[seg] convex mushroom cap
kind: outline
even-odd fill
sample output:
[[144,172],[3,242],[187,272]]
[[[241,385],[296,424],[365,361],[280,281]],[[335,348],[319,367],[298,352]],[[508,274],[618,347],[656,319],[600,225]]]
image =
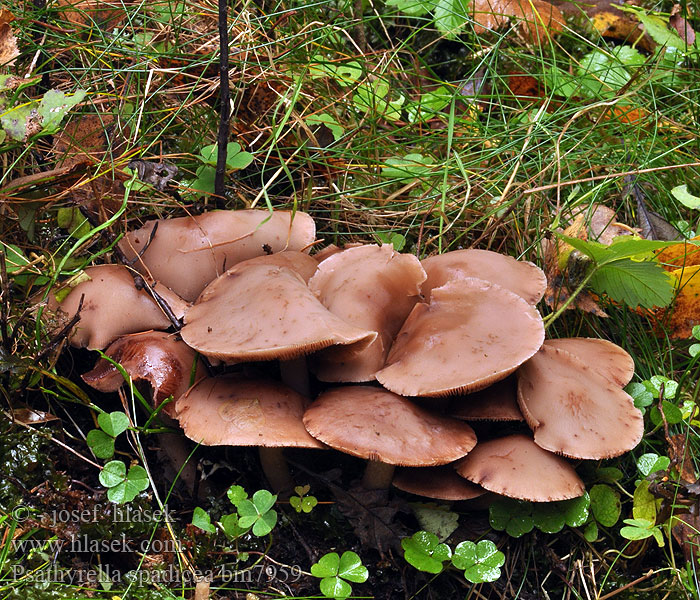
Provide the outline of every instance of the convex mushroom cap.
[[469,500],[484,495],[487,491],[479,486],[469,482],[455,472],[453,465],[444,465],[435,467],[402,467],[397,469],[391,484],[402,491],[426,497],[449,501]]
[[186,436],[196,442],[209,446],[223,445],[240,446],[325,448],[321,443],[308,434],[302,422],[302,416],[308,400],[281,383],[262,379],[246,379],[233,375],[202,379],[177,401],[176,408],[178,420]]
[[407,399],[380,388],[365,386],[335,388],[322,393],[311,405],[304,414],[304,424],[311,435],[332,447],[348,454],[361,458],[393,465],[412,466],[432,466],[445,464],[463,456],[473,448],[476,442],[476,437],[471,427],[465,423],[426,411]]
[[517,434],[505,437],[478,443],[470,453],[456,464],[457,471],[460,475],[490,491],[513,498],[538,502],[546,502],[570,499],[583,495],[585,486],[572,467],[566,460],[537,446],[528,435]]
[[[90,279],[75,286],[64,300],[60,303],[50,296],[48,306],[50,311],[60,315],[59,322],[66,322],[77,312],[81,297],[84,296],[80,319],[69,339],[71,345],[82,348],[95,349],[103,349],[121,335],[140,332],[153,329],[168,329],[171,325],[170,321],[147,292],[136,288],[133,278],[126,267],[119,265],[100,265],[86,268],[84,272]],[[181,316],[184,304],[180,298],[177,306],[173,300],[176,296],[160,285],[157,289],[163,294],[168,291],[167,300],[177,316]]]
[[513,375],[475,393],[452,398],[449,407],[449,413],[452,417],[470,421],[525,421],[519,408],[517,400],[517,379]]
[[[205,376],[205,370],[198,360],[195,368],[196,352],[173,335],[162,332],[149,331],[120,337],[106,349],[105,354],[114,361],[120,364],[133,380],[147,380],[153,389],[153,398],[155,406],[171,395],[176,400],[189,389],[193,366],[195,369],[194,382]],[[88,385],[102,392],[115,392],[124,384],[124,378],[118,369],[108,360],[101,358],[92,370],[81,376]],[[175,416],[174,402],[165,406],[164,410],[171,418]]]
[[625,386],[630,382],[634,374],[634,362],[631,356],[621,347],[607,340],[601,339],[576,337],[574,338],[564,338],[547,340],[544,345],[551,348],[558,348],[573,355],[585,364],[594,368],[602,375],[620,386]]
[[[129,259],[139,259],[133,264],[140,272],[162,282],[188,301],[194,301],[204,288],[219,275],[239,262],[270,252],[276,253],[285,250],[301,250],[308,247],[315,238],[315,224],[308,214],[300,212],[253,210],[234,211],[214,211],[195,216],[189,216],[148,222],[140,229],[127,233],[119,245]],[[154,235],[153,230],[157,223],[157,228]]]
[[361,351],[346,347],[332,347],[318,353],[314,359],[314,370],[321,381],[359,382],[373,380],[377,371],[384,367],[386,356],[396,334],[419,299],[420,285],[425,279],[425,273],[415,256],[396,253],[391,245],[367,245],[347,249],[332,255],[320,263],[317,272],[309,282],[309,287],[330,311],[345,321],[361,328],[377,332],[376,340]]
[[586,459],[603,459],[618,456],[634,448],[640,442],[643,432],[643,418],[630,396],[621,389],[620,385],[604,375],[606,369],[598,370],[598,361],[592,360],[589,366],[570,353],[547,343],[525,364],[518,370],[518,402],[528,424],[534,432],[535,442],[542,448],[571,457]]
[[209,285],[185,315],[185,325],[181,331],[183,340],[202,354],[228,361],[243,361],[280,359],[288,360],[334,344],[357,344],[362,348],[376,339],[376,333],[350,325],[327,310],[308,288],[302,277],[289,268],[268,264],[249,264],[232,268]]
[[385,368],[377,373],[376,378],[385,388],[405,396],[440,396],[463,392],[477,391],[505,377],[514,371],[540,348],[544,340],[544,329],[541,317],[535,308],[518,295],[496,284],[476,278],[466,278],[452,281],[432,291],[430,304],[417,304],[402,327],[388,355]]
[[510,256],[486,250],[472,249],[452,251],[426,258],[421,263],[428,277],[422,287],[422,292],[426,300],[429,301],[432,290],[454,280],[475,277],[495,283],[519,295],[530,304],[535,305],[540,301],[546,288],[547,282],[544,272],[531,262],[518,260]]

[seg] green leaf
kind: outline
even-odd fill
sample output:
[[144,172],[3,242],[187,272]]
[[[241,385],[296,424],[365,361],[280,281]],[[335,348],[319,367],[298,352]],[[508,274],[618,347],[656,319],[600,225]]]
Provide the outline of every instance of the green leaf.
[[401,180],[405,180],[417,178],[431,171],[433,164],[431,159],[420,154],[415,153],[406,155],[403,158],[393,157],[386,159],[386,166],[382,167],[382,176],[388,177]]
[[[683,411],[676,405],[674,403],[663,399],[662,404],[664,415],[668,424],[671,425],[677,424],[683,421]],[[655,405],[651,410],[650,417],[652,423],[656,426],[660,425],[662,421],[658,406]]]
[[631,540],[641,540],[650,537],[654,537],[659,547],[663,547],[664,543],[663,536],[657,526],[655,526],[650,520],[634,518],[636,519],[625,519],[624,522],[627,526],[621,528],[620,533],[624,538]]
[[209,194],[213,194],[215,190],[215,184],[216,168],[209,165],[201,165],[196,172],[196,179],[188,186],[193,190],[202,193]]
[[341,139],[344,133],[344,129],[337,121],[337,120],[327,113],[322,113],[318,114],[313,114],[306,117],[305,121],[309,126],[318,125],[325,125],[331,132],[335,141]]
[[241,527],[239,523],[239,516],[232,512],[231,514],[223,515],[220,521],[220,523],[226,535],[231,538],[235,538],[239,537],[248,531],[248,528]]
[[545,533],[556,533],[562,530],[565,525],[565,516],[563,511],[553,503],[535,503],[533,506],[533,521],[535,526],[541,531]]
[[621,512],[621,505],[619,493],[608,485],[598,484],[592,487],[589,492],[591,510],[596,520],[602,525],[607,527],[611,527],[616,524],[619,519]]
[[42,130],[49,133],[54,133],[58,131],[61,122],[69,110],[81,102],[82,102],[86,95],[86,91],[80,90],[76,91],[72,96],[66,96],[62,91],[56,90],[49,90],[44,95],[38,107],[38,113],[42,118]]
[[676,381],[661,375],[653,375],[648,381],[652,390],[656,392],[654,397],[659,398],[661,394],[661,390],[663,389],[663,398],[668,400],[675,399],[678,389],[678,384]]
[[251,500],[240,500],[236,505],[239,515],[239,525],[246,528],[251,527],[254,535],[261,537],[270,533],[276,524],[277,520],[277,512],[271,509],[278,497],[272,494],[267,490],[258,490],[253,496]]
[[[233,142],[227,143],[226,164],[227,170],[241,169],[246,167],[254,160],[254,156],[248,152],[242,151],[240,144]],[[202,148],[200,153],[202,161],[206,164],[215,167],[217,166],[218,147],[216,143]]]
[[129,425],[129,420],[126,414],[120,411],[116,411],[111,413],[100,413],[97,418],[98,423],[104,432],[115,438],[128,429]]
[[311,574],[316,577],[321,578],[332,577],[338,574],[340,559],[339,555],[335,552],[331,552],[326,554],[319,559],[319,561],[311,566]]
[[654,401],[654,397],[651,391],[648,390],[644,384],[636,382],[628,384],[624,389],[633,398],[635,407],[642,409],[651,405]]
[[0,117],[0,125],[12,139],[22,142],[37,129],[38,116],[36,112],[37,106],[36,102],[29,103],[17,106],[3,113]]
[[368,570],[364,566],[359,556],[354,551],[345,551],[340,558],[338,566],[338,576],[354,583],[364,583],[368,578]]
[[674,289],[672,276],[657,263],[649,261],[638,262],[627,259],[623,259],[606,264],[595,271],[589,282],[592,289],[598,293],[604,293],[614,301],[626,304],[631,307],[641,306],[647,308],[667,306],[673,300]]
[[105,465],[101,471],[98,478],[101,484],[109,488],[113,487],[125,481],[126,477],[126,465],[121,461],[111,461]]
[[418,17],[425,15],[435,7],[435,0],[387,0],[386,5],[389,6],[394,6],[400,11],[409,16]]
[[102,459],[107,459],[113,456],[115,448],[115,439],[99,429],[94,429],[88,432],[86,439],[88,445],[92,450],[96,457]]
[[441,572],[444,567],[443,562],[451,558],[451,550],[446,544],[440,543],[439,539],[435,534],[425,531],[419,531],[409,538],[405,538],[401,540],[401,545],[404,550],[404,557],[406,561],[418,570],[436,574]]
[[614,483],[621,480],[623,478],[623,474],[621,470],[617,468],[613,467],[601,467],[596,470],[596,474],[599,480],[606,483]]
[[646,477],[655,471],[664,470],[668,468],[670,464],[670,458],[666,456],[660,456],[655,453],[646,453],[637,458],[637,465],[638,469],[643,476]]
[[240,502],[248,498],[248,494],[242,486],[238,485],[232,485],[227,491],[227,495],[231,503],[235,506]]
[[595,541],[598,537],[598,527],[596,522],[593,520],[585,526],[583,534],[585,539],[591,543]]
[[659,45],[668,48],[675,48],[681,50],[686,49],[686,44],[678,33],[668,28],[668,23],[657,16],[649,15],[641,11],[635,11],[636,18],[640,21],[651,38]]
[[195,507],[192,518],[192,524],[202,530],[209,533],[215,533],[216,529],[211,523],[210,515],[203,509],[199,507]]
[[453,38],[460,34],[471,15],[470,3],[465,0],[437,0],[433,10],[434,22],[439,32],[447,37],[448,39]]
[[532,530],[534,526],[534,522],[532,514],[533,509],[531,503],[521,501],[508,498],[499,498],[492,503],[489,509],[489,520],[492,527],[496,530],[500,531],[505,530],[512,537],[518,538]]
[[338,600],[342,600],[348,597],[352,592],[352,586],[339,577],[324,578],[320,583],[320,591],[328,598],[333,598]]
[[657,509],[660,504],[661,500],[655,497],[649,490],[650,481],[642,480],[635,490],[633,498],[633,517],[636,519],[645,519],[655,524],[656,522]]
[[467,580],[473,583],[489,582],[497,580],[501,574],[500,567],[505,563],[505,555],[499,551],[494,543],[488,540],[483,540],[475,544],[470,541],[461,542],[455,547],[452,563],[457,569],[464,570],[464,575]]
[[675,199],[685,206],[692,209],[700,209],[700,197],[694,195],[688,192],[686,183],[675,187],[671,189],[671,193]]

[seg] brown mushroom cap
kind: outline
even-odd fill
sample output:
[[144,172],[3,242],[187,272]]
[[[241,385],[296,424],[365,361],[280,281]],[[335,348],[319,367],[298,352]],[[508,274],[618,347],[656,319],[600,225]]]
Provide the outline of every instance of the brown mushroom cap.
[[585,486],[571,465],[564,459],[539,447],[529,436],[517,434],[480,443],[463,459],[458,462],[455,468],[460,475],[490,491],[513,498],[538,502],[545,502],[569,499],[581,496],[585,490]]
[[307,409],[303,419],[309,433],[333,448],[358,457],[389,464],[407,466],[434,466],[447,463],[463,456],[473,448],[477,439],[470,426],[463,422],[434,414],[419,407],[407,399],[380,388],[364,386],[336,388],[326,391]]
[[610,379],[619,386],[625,386],[630,382],[634,374],[634,361],[630,355],[619,346],[607,340],[602,339],[577,337],[546,340],[545,346],[561,349],[575,356],[585,364],[594,368],[602,375]]
[[447,252],[443,254],[425,258],[422,263],[428,277],[422,287],[422,293],[428,302],[433,289],[440,287],[452,280],[474,277],[495,283],[519,295],[530,304],[535,305],[541,300],[547,285],[546,277],[543,271],[531,262],[520,261],[510,256],[486,250],[467,249]]
[[509,375],[534,354],[544,341],[544,329],[541,317],[535,308],[518,295],[493,283],[474,278],[467,278],[453,281],[433,290],[430,304],[418,304],[408,317],[390,350],[385,368],[376,374],[376,378],[387,389],[406,396],[439,396],[479,390]]
[[142,253],[133,265],[143,274],[149,273],[152,278],[162,282],[186,300],[194,301],[204,288],[219,275],[239,262],[265,254],[266,250],[275,253],[285,250],[301,250],[313,242],[315,235],[315,224],[310,216],[301,212],[292,213],[287,211],[242,210],[238,211],[214,211],[195,216],[157,220],[158,226],[154,236],[150,239],[156,221],[150,221],[141,228],[128,233],[118,245],[130,260]]
[[401,467],[396,470],[392,485],[402,491],[426,497],[449,501],[455,501],[473,499],[486,493],[485,489],[467,481],[456,473],[452,465],[444,465],[435,467]]
[[376,333],[352,326],[329,312],[310,291],[301,277],[290,269],[267,264],[252,264],[247,266],[232,268],[209,285],[185,315],[185,325],[181,331],[182,338],[189,345],[205,355],[228,361],[291,359],[334,344],[350,344],[367,345],[376,338]]
[[176,402],[177,418],[187,437],[196,442],[209,446],[223,445],[242,446],[323,448],[322,444],[308,434],[302,423],[302,417],[307,400],[283,384],[267,380],[249,379],[229,375],[203,379]]
[[376,340],[361,352],[345,347],[334,347],[326,349],[315,356],[313,368],[320,380],[349,382],[372,381],[378,370],[384,367],[386,356],[394,338],[409,314],[419,299],[420,285],[425,280],[425,273],[415,256],[396,253],[391,245],[366,245],[341,251],[321,262],[315,275],[309,282],[309,287],[330,311],[348,323],[378,333]]
[[[152,385],[154,404],[158,405],[170,395],[176,400],[190,388],[191,373],[196,359],[195,351],[172,335],[162,332],[149,331],[120,337],[106,349],[105,354],[123,367],[133,380],[146,380]],[[103,392],[115,392],[124,384],[124,379],[118,369],[106,359],[100,358],[93,369],[82,375],[83,380],[92,387]],[[198,361],[194,377],[195,382],[206,374],[203,366]],[[174,418],[174,402],[164,406],[164,412]]]
[[517,380],[514,375],[509,377],[475,393],[452,398],[448,411],[451,417],[469,421],[525,421],[517,402]]
[[590,367],[574,356],[559,348],[546,345],[518,370],[518,402],[528,424],[534,432],[535,442],[543,448],[575,458],[590,459],[603,459],[620,455],[634,448],[640,442],[643,432],[643,419],[641,413],[634,405],[633,399],[616,384],[599,373],[594,364]]
[[60,304],[52,296],[49,301],[49,310],[59,315],[59,322],[67,322],[77,311],[81,296],[84,295],[81,317],[69,339],[71,345],[82,348],[95,349],[103,349],[119,336],[154,329],[167,329],[172,324],[145,290],[139,290],[135,287],[134,280],[127,268],[121,265],[99,265],[86,268],[84,273],[91,279],[75,286],[64,300]]

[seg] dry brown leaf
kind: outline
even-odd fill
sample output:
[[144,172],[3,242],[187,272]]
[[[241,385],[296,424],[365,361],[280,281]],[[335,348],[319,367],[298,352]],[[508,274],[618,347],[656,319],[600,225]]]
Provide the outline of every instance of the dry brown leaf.
[[472,7],[475,23],[474,29],[476,33],[482,33],[488,30],[495,30],[507,25],[511,17],[515,17],[527,38],[534,43],[545,41],[553,35],[562,32],[565,22],[562,13],[557,7],[543,0],[473,0]]
[[15,60],[20,53],[17,44],[17,40],[11,28],[10,24],[14,19],[14,15],[8,10],[4,9],[0,9],[0,66],[14,66]]
[[681,14],[681,6],[677,4],[673,7],[669,21],[669,26],[675,30],[683,41],[688,45],[692,45],[695,43],[696,33],[686,19]]
[[102,29],[111,29],[118,26],[125,20],[126,16],[124,8],[124,3],[119,0],[106,1],[102,0],[57,0],[57,6],[59,9],[59,13],[63,19],[79,27],[89,27],[96,26]]

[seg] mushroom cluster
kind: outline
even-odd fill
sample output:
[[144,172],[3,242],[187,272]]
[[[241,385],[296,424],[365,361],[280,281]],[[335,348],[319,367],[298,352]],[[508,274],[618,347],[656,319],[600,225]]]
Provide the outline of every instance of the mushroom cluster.
[[[156,402],[171,394],[177,400],[169,414],[178,420],[188,438],[205,445],[257,446],[270,483],[279,491],[292,485],[280,449],[285,447],[332,448],[368,461],[362,485],[371,489],[395,487],[409,492],[449,500],[473,498],[488,491],[519,499],[553,501],[580,496],[585,488],[568,459],[599,459],[617,456],[637,446],[643,431],[642,416],[623,389],[633,376],[633,362],[624,350],[605,340],[580,338],[545,340],[543,321],[536,307],[546,288],[545,274],[534,264],[485,250],[459,250],[421,260],[395,251],[391,245],[355,245],[342,249],[332,247],[310,256],[315,236],[314,221],[303,212],[223,211],[153,222],[126,235],[119,245],[139,275],[158,291],[184,325],[179,331],[163,333],[173,326],[150,295],[135,287],[127,266],[105,265],[88,269],[89,281],[78,284],[62,302],[52,301],[54,312],[66,319],[82,304],[81,317],[69,339],[75,346],[103,349],[133,377],[151,382]],[[83,379],[100,390],[113,389],[122,382],[111,364],[103,360]],[[280,360],[277,379],[252,377],[244,363]],[[307,365],[321,394],[311,402]],[[219,374],[207,373],[195,355],[205,356]],[[104,326],[124,314],[119,326]]]

